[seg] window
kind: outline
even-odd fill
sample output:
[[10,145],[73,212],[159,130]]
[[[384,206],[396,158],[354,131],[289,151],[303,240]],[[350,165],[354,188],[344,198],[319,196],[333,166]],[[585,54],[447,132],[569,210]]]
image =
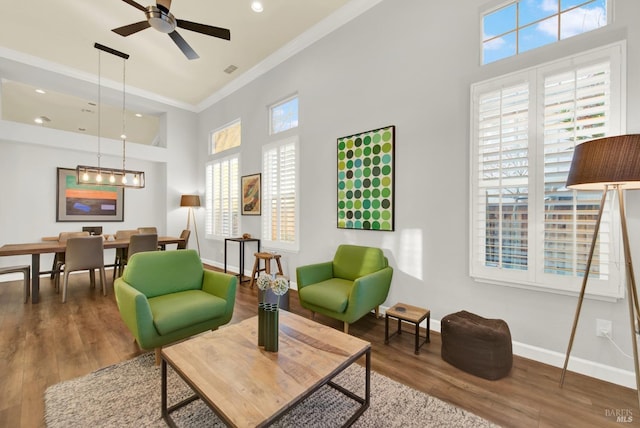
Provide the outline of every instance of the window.
[[270,122],[270,134],[276,134],[294,128],[298,127],[298,97],[294,96],[271,106],[269,110]]
[[[571,191],[565,185],[575,145],[583,141],[621,133],[624,114],[622,63],[625,46],[621,43],[565,60],[473,85],[472,90],[472,231],[471,272],[474,277],[485,280],[528,285],[566,291],[577,291],[583,276],[600,203],[601,192]],[[614,220],[610,207],[606,205],[590,276],[592,294],[614,297],[620,297],[619,247]]]
[[519,54],[526,51],[596,29],[606,25],[608,17],[607,8],[607,0],[513,0],[499,8],[482,15],[482,63],[486,64],[501,59]]
[[232,148],[239,147],[241,144],[241,122],[239,119],[214,131],[210,135],[210,154],[216,154]]
[[206,186],[205,190],[206,206],[206,215],[205,228],[207,237],[230,237],[239,235],[240,203],[239,180],[239,165],[238,154],[206,163]]
[[262,222],[262,237],[264,246],[289,250],[298,250],[298,244],[298,159],[298,141],[296,137],[264,146],[262,155],[263,159],[262,182],[263,199]]

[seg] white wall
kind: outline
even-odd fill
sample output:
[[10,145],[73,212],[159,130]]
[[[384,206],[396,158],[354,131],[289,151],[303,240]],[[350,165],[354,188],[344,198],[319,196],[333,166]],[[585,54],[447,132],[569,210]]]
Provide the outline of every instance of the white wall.
[[[241,175],[260,172],[261,147],[274,139],[268,136],[267,105],[296,92],[300,96],[301,211],[301,250],[297,253],[282,253],[288,275],[295,279],[295,266],[331,259],[337,243],[353,243],[383,247],[395,270],[387,305],[402,300],[430,308],[435,321],[449,313],[463,309],[508,321],[518,353],[557,365],[563,362],[577,300],[573,297],[473,282],[468,273],[469,219],[469,96],[471,83],[620,40],[628,39],[628,132],[640,132],[640,82],[633,78],[640,72],[640,26],[635,18],[640,15],[640,2],[632,0],[615,1],[615,25],[514,58],[480,68],[479,63],[479,12],[485,1],[429,2],[421,0],[385,1],[200,114],[200,149],[199,168],[204,171],[207,135],[212,130],[236,118],[242,118]],[[396,187],[395,204],[396,228],[395,232],[349,231],[336,229],[336,138],[389,125],[396,125]],[[572,356],[598,363],[576,368],[600,377],[598,364],[604,364],[607,377],[618,382],[615,372],[633,369],[632,363],[604,339],[595,337],[595,318],[612,319],[614,339],[625,352],[631,353],[626,300],[613,303],[589,300],[584,305]],[[640,195],[629,195],[628,215],[633,239],[640,232]],[[221,241],[208,241],[203,247],[203,258],[221,263],[224,253]],[[260,237],[260,218],[242,217],[242,231]],[[629,383],[633,376],[623,371],[621,383]],[[231,263],[238,263],[235,247],[229,255]],[[640,245],[632,251],[640,264]]]

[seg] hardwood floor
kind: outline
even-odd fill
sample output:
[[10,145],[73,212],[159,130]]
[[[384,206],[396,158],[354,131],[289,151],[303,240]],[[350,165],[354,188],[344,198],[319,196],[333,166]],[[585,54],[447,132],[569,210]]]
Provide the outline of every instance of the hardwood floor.
[[[563,389],[559,388],[560,369],[514,356],[514,366],[509,376],[497,381],[484,380],[458,370],[440,359],[440,335],[432,331],[431,343],[423,345],[419,356],[413,353],[414,335],[408,334],[394,337],[388,346],[384,344],[384,320],[371,314],[350,326],[350,334],[371,341],[373,351],[372,368],[379,373],[465,409],[505,427],[607,427],[640,426],[640,413],[634,390],[568,372]],[[41,278],[41,301],[37,304],[22,304],[22,282],[0,282],[0,427],[44,427],[44,393],[47,387],[61,381],[84,375],[103,367],[132,358],[141,353],[120,318],[116,305],[109,275],[108,297],[103,297],[100,291],[89,287],[87,274],[79,274],[71,277],[66,305],[62,304],[49,279]],[[249,289],[246,282],[239,287],[232,324],[257,314],[257,291]],[[296,292],[291,292],[290,311],[310,318],[310,313],[300,307]],[[318,315],[315,320],[342,330],[341,323]],[[624,423],[616,421],[616,414],[630,416],[634,421]],[[408,325],[404,328],[409,333],[412,329]]]

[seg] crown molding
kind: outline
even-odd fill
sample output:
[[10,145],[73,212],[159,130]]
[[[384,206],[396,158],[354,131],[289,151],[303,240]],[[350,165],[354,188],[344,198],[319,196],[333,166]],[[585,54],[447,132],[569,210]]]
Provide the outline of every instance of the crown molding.
[[[9,61],[16,63],[18,69],[22,65],[44,70],[64,76],[68,78],[96,85],[98,85],[98,75],[86,72],[51,61],[24,53],[13,50],[0,46],[0,61],[6,62]],[[159,95],[159,94],[128,85],[125,85],[127,94],[137,96],[141,98],[193,112],[198,112],[197,106]],[[100,81],[100,86],[118,91],[122,91],[122,83],[102,77]],[[15,70],[15,74],[23,74],[22,70]]]

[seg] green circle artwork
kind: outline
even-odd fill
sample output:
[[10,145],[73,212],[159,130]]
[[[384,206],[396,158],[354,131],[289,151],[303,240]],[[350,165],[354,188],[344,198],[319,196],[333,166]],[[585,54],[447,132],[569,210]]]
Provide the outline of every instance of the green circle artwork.
[[394,144],[395,126],[391,126],[371,131],[338,139],[337,144],[338,151],[337,156],[338,167],[337,176],[338,195],[337,206],[337,228],[388,231],[394,230],[393,202],[394,198]]

